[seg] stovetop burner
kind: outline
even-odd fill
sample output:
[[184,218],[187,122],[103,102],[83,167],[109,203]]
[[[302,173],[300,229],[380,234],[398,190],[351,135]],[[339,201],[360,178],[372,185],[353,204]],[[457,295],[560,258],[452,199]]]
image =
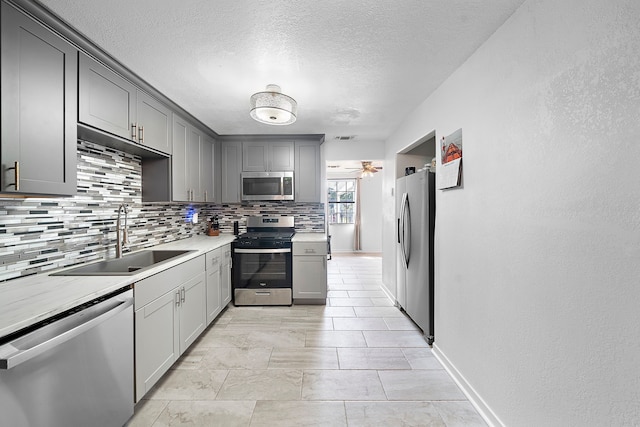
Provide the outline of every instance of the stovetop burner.
[[234,243],[234,248],[276,248],[291,247],[291,239],[295,233],[294,224],[294,218],[290,216],[278,217],[268,217],[249,217],[247,220],[247,232],[239,235]]
[[278,240],[290,240],[293,236],[295,232],[267,232],[261,231],[263,232],[247,232],[239,235],[237,239],[257,239]]

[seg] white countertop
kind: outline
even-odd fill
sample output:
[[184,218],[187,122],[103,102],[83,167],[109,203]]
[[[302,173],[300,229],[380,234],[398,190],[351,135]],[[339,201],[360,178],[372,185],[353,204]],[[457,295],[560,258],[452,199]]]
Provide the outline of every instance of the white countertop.
[[296,232],[292,239],[292,243],[299,242],[305,242],[309,243],[318,242],[327,242],[327,237],[325,233],[317,232]]
[[141,250],[190,250],[194,251],[138,273],[128,276],[50,276],[54,271],[0,283],[0,337],[9,334],[121,288],[222,246],[230,243],[235,239],[235,235],[221,235],[216,237],[204,236],[197,236]]

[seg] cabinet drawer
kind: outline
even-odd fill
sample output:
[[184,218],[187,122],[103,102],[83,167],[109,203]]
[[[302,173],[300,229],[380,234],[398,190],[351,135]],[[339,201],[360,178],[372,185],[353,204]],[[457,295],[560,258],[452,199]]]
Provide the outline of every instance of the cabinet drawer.
[[293,255],[327,255],[327,242],[294,242],[292,246],[293,246]]
[[205,255],[195,258],[139,281],[134,284],[134,306],[138,309],[173,289],[178,285],[195,276],[205,271]]

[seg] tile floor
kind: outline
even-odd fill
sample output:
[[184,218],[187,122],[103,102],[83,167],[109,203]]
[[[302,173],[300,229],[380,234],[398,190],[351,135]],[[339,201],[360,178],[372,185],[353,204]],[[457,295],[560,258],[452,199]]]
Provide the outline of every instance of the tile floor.
[[281,426],[487,426],[434,357],[418,329],[381,291],[381,258],[375,257],[334,255],[328,263],[328,306],[295,305],[291,307],[235,307],[231,304],[137,406],[128,426]]

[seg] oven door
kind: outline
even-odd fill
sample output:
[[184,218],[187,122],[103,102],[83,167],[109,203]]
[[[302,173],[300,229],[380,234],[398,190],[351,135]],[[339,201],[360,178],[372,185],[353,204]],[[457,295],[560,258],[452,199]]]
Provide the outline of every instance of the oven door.
[[233,255],[233,283],[234,289],[243,288],[257,289],[270,288],[292,288],[292,257],[291,248],[263,249],[258,249],[254,248],[248,249],[235,248]]

